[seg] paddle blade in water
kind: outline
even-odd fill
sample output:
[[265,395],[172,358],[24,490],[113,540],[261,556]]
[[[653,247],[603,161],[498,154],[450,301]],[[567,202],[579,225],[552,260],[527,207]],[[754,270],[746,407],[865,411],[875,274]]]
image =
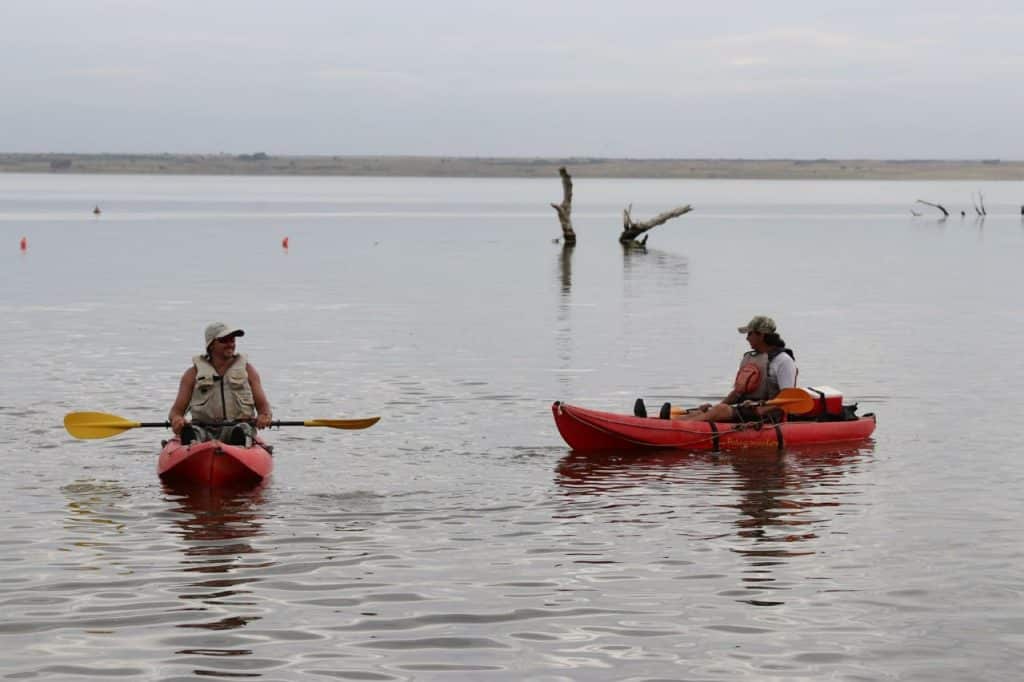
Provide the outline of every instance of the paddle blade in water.
[[116,415],[97,412],[73,412],[66,415],[64,419],[64,426],[71,436],[81,439],[100,439],[117,435],[129,429],[140,427],[140,423],[122,418]]

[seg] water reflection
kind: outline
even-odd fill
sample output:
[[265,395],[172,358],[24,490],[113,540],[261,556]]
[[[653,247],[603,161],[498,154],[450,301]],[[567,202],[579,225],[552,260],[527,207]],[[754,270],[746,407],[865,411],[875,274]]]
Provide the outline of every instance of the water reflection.
[[572,260],[575,248],[574,244],[563,244],[559,257],[558,264],[558,277],[560,284],[560,289],[563,299],[567,297],[571,290],[572,278]]
[[[164,489],[176,506],[175,523],[184,541],[182,564],[185,572],[206,575],[229,574],[247,565],[247,559],[260,552],[248,541],[262,532],[259,508],[262,501],[262,486],[248,491],[221,492],[203,487],[193,488],[172,487],[166,484]],[[183,600],[194,600],[206,604],[223,604],[224,600],[235,599],[249,594],[249,590],[244,588],[252,579],[240,577],[231,577],[203,579],[188,584],[188,593],[180,595]],[[225,623],[236,623],[230,627],[237,627],[252,619],[239,619],[234,617],[209,624],[192,624],[182,627],[196,627],[214,629],[225,629]]]
[[589,453],[570,452],[556,467],[559,485],[572,495],[598,495],[658,481],[672,481],[683,484],[724,486],[739,493],[737,501],[721,505],[741,511],[735,522],[738,536],[756,541],[810,539],[814,534],[786,535],[779,538],[770,532],[774,528],[808,525],[806,519],[792,519],[810,509],[839,507],[845,496],[858,491],[841,489],[840,480],[858,467],[864,456],[873,451],[874,443],[868,442],[855,447],[817,446],[792,447],[783,452],[772,449],[755,449],[734,453],[694,453],[672,450],[636,451],[612,451]]
[[[674,289],[688,285],[689,261],[687,257],[678,254],[657,249],[639,248],[634,246],[622,245],[624,281],[627,287],[627,295],[632,294],[628,289],[631,285],[639,285],[646,290],[649,286],[664,289]],[[651,293],[648,289],[643,295],[648,298]]]
[[263,486],[241,491],[217,491],[202,487],[172,486],[164,483],[164,492],[174,515],[174,524],[183,543],[181,563],[186,574],[196,574],[197,579],[183,585],[177,597],[190,605],[190,609],[202,614],[203,619],[177,625],[180,629],[200,631],[196,636],[169,638],[179,658],[178,663],[192,667],[195,675],[236,676],[250,667],[246,664],[230,662],[252,655],[251,643],[246,637],[225,635],[261,619],[259,603],[249,586],[259,579],[244,575],[246,569],[263,565],[252,560],[262,552],[250,541],[264,533],[262,517]]
[[563,244],[559,256],[557,267],[557,279],[560,288],[557,308],[555,337],[557,346],[558,368],[560,372],[559,381],[564,391],[570,392],[569,379],[568,374],[572,367],[573,329],[571,314],[572,261],[576,245],[570,244]]
[[633,451],[571,452],[556,464],[557,482],[568,493],[574,495],[598,495],[644,484],[653,479],[661,479],[670,469],[717,462],[717,457],[674,450]]
[[[258,508],[262,501],[262,487],[249,491],[224,493],[204,488],[193,489],[172,487],[165,484],[164,489],[175,506],[175,523],[185,543],[182,548],[183,558],[181,562],[186,573],[199,573],[202,579],[189,583],[179,598],[208,605],[224,605],[248,596],[251,592],[245,586],[252,582],[251,578],[225,576],[244,566],[247,558],[260,553],[249,540],[263,532]],[[228,616],[209,623],[192,623],[181,627],[221,630],[241,627],[256,617]]]
[[120,535],[124,529],[123,511],[120,511],[118,505],[130,501],[130,494],[121,484],[111,481],[82,480],[66,484],[61,490],[67,500],[67,514],[64,519],[64,525],[67,530],[80,533],[86,536],[72,540],[72,544],[81,547],[97,543],[100,536],[107,534]]
[[768,453],[733,457],[731,463],[736,479],[733,489],[741,494],[737,503],[730,505],[741,512],[736,522],[738,536],[752,541],[752,547],[734,550],[748,557],[782,557],[813,553],[801,548],[790,548],[787,544],[816,538],[814,528],[828,519],[810,513],[817,509],[834,509],[840,507],[843,492],[829,488],[837,485],[857,456],[847,451],[825,450],[820,452]]
[[977,232],[978,241],[983,242],[984,240],[985,215],[977,215],[974,221],[974,227]]
[[[686,505],[687,535],[699,541],[720,542],[730,534],[739,540],[730,550],[748,561],[740,576],[741,590],[735,593],[743,601],[760,607],[783,603],[774,598],[765,600],[761,594],[786,587],[774,574],[773,567],[817,553],[816,542],[844,506],[851,506],[864,490],[847,479],[858,471],[873,448],[872,442],[854,447],[821,446],[790,448],[783,452],[765,449],[718,455],[707,453],[693,454],[679,451],[570,453],[556,467],[558,484],[571,496],[615,496],[632,488],[669,484],[681,487],[677,504]],[[736,513],[723,517],[719,510],[732,510]]]
[[117,571],[132,564],[133,559],[125,550],[131,536],[131,494],[122,484],[113,481],[79,480],[63,486],[61,491],[66,500],[66,512],[62,523],[68,536],[60,541],[61,550],[74,557],[75,570],[83,572],[101,572],[112,567]]
[[[230,554],[242,548],[246,554],[255,551],[248,543],[231,543],[227,541],[249,538],[260,534],[262,530],[260,507],[263,501],[264,485],[245,490],[225,491],[212,490],[203,486],[173,486],[164,483],[164,493],[174,506],[172,510],[176,513],[175,523],[181,531],[182,537],[188,541],[213,542],[214,551],[199,551],[200,556]],[[222,572],[228,569],[211,566],[201,570],[205,572]],[[195,555],[198,546],[186,547],[186,556]]]

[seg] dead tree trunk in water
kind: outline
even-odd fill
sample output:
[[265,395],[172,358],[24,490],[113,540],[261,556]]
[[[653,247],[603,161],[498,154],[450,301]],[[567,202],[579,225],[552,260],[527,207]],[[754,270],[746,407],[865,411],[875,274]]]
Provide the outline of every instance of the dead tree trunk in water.
[[925,205],[933,207],[939,209],[943,213],[944,217],[948,217],[949,213],[947,209],[941,205],[936,203],[933,203],[918,199],[916,203],[921,203]]
[[[632,204],[623,211],[623,230],[619,238],[620,243],[629,246],[644,246],[647,239],[646,235],[641,241],[636,240],[640,235],[657,226],[692,210],[691,205],[684,205],[658,215],[648,221],[634,222],[631,216]],[[561,204],[550,203],[551,207],[556,211],[562,228],[564,242],[566,246],[574,246],[576,242],[576,234],[572,225],[571,215],[572,201],[572,179],[565,166],[559,168],[563,191],[563,199]]]
[[642,246],[646,244],[647,236],[640,241],[636,240],[640,235],[655,227],[692,210],[691,205],[684,205],[659,214],[648,221],[634,222],[631,216],[632,204],[623,210],[623,231],[619,238],[620,243]]
[[974,203],[974,207],[977,215],[982,217],[987,215],[987,211],[984,206],[983,195],[979,189],[977,202],[974,201],[974,197],[972,193],[972,203]]
[[572,190],[572,179],[565,167],[560,167],[559,172],[562,181],[563,193],[563,199],[561,204],[550,204],[555,210],[557,214],[562,228],[564,243],[567,245],[575,245],[576,241],[576,235],[572,225],[571,216]]

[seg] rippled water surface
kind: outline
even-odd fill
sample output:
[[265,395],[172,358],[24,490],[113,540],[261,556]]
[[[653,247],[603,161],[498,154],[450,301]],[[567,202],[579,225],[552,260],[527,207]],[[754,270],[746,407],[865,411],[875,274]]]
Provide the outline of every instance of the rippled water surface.
[[[974,216],[971,184],[930,183],[577,180],[574,217],[581,242],[565,252],[551,203],[562,199],[558,180],[104,177],[0,175],[0,388],[0,677],[5,679],[526,680],[988,680],[1016,678],[1024,650],[1022,489],[1016,387],[1024,371],[1020,265],[1024,252],[1020,183],[986,183],[987,219]],[[561,441],[549,414],[553,399],[626,413],[637,396],[685,404],[722,397],[745,345],[735,327],[759,312],[772,315],[797,355],[802,385],[832,385],[880,420],[875,438],[864,445],[718,455],[665,452],[572,453]],[[207,322],[219,318],[246,328],[238,346],[259,369],[279,419],[382,416],[365,432],[295,427],[273,431],[276,471],[262,488],[223,496],[164,487],[154,473],[162,429],[138,427],[108,440],[75,441],[59,425],[69,410],[97,410],[141,421],[162,421]],[[684,202],[696,210],[653,231],[646,251],[623,251],[616,242],[624,206],[640,220]],[[910,215],[917,198],[945,203],[954,216]]]

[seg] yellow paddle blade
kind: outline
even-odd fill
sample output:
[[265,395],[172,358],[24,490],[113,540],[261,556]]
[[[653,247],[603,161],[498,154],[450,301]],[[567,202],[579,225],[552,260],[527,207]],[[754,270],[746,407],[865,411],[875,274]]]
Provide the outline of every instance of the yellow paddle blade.
[[813,410],[815,403],[814,396],[804,389],[795,387],[791,388],[782,389],[777,396],[773,399],[765,401],[765,405],[771,405],[779,407],[788,414],[804,414]]
[[367,428],[375,424],[380,420],[379,416],[375,417],[356,419],[313,419],[302,422],[302,426],[313,427],[323,427],[354,430]]
[[64,419],[64,426],[71,436],[81,439],[100,439],[117,435],[127,430],[141,426],[140,422],[131,421],[115,415],[97,412],[73,412],[67,414]]

